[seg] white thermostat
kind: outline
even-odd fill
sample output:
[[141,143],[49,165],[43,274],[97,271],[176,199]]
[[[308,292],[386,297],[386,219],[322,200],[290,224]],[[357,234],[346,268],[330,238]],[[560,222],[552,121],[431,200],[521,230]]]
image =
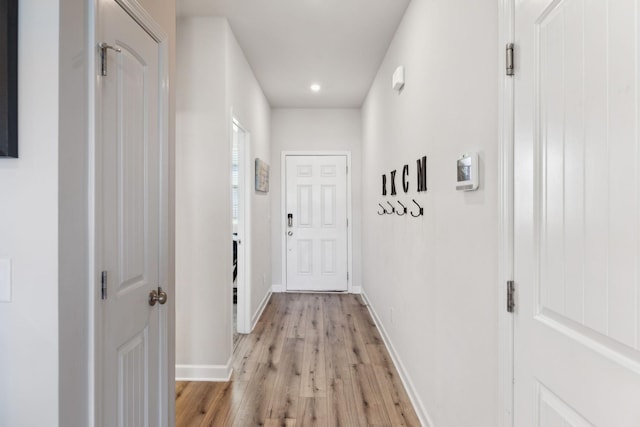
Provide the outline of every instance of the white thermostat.
[[479,184],[478,179],[478,153],[468,153],[462,155],[457,161],[457,175],[456,190],[467,191],[472,191],[478,189]]

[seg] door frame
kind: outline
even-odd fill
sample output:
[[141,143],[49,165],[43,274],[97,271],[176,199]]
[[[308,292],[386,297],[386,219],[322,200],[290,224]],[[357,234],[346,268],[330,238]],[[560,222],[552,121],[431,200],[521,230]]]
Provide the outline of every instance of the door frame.
[[287,229],[286,212],[286,156],[346,156],[347,168],[346,192],[347,202],[347,268],[348,272],[347,287],[347,293],[353,293],[353,281],[352,226],[352,180],[351,151],[341,150],[334,150],[320,151],[316,150],[310,151],[289,150],[281,152],[281,226],[280,230],[281,234],[281,268],[282,286],[285,292],[287,292],[287,242],[285,230]]
[[[506,312],[507,290],[507,282],[514,279],[513,261],[514,257],[514,110],[514,83],[517,76],[506,76],[505,48],[507,43],[515,43],[515,0],[499,0],[498,13],[498,64],[499,82],[498,86],[499,156],[499,212],[498,293],[498,336],[499,352],[498,383],[499,427],[514,427],[514,323],[515,313]],[[517,52],[515,58],[517,65]]]
[[[233,145],[233,128],[234,124],[245,133],[245,140],[238,147],[239,167],[239,201],[241,205],[238,214],[238,225],[242,224],[242,243],[237,245],[238,249],[238,276],[237,287],[238,291],[237,318],[237,332],[244,334],[251,333],[252,326],[251,321],[251,223],[251,169],[250,165],[251,133],[232,110],[230,131],[231,139]],[[240,257],[242,251],[242,264]],[[242,283],[239,281],[242,276]]]
[[[159,183],[159,267],[159,285],[168,292],[169,298],[164,310],[158,310],[160,332],[159,336],[160,396],[159,418],[161,427],[173,426],[175,417],[175,401],[169,391],[175,389],[175,289],[171,274],[173,270],[169,265],[170,243],[170,213],[171,184],[169,177],[170,164],[169,129],[169,74],[169,35],[143,7],[137,0],[113,0],[139,25],[147,32],[158,45],[159,107],[160,172]],[[89,86],[88,91],[88,129],[88,173],[89,282],[89,316],[90,322],[88,331],[89,347],[89,421],[91,427],[102,427],[101,405],[102,399],[102,325],[103,315],[100,290],[101,277],[97,267],[102,256],[99,228],[102,223],[102,215],[99,203],[102,196],[101,183],[98,178],[102,173],[101,160],[101,134],[102,98],[100,88],[101,81],[98,77],[98,52],[97,45],[101,42],[102,30],[100,23],[100,0],[91,0],[88,5],[88,38],[87,52],[94,52],[94,56],[89,55],[87,70]]]

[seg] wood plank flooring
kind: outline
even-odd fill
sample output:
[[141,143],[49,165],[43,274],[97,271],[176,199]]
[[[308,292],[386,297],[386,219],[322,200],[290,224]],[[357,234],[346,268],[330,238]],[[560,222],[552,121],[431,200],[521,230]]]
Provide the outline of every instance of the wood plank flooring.
[[327,426],[421,426],[419,421],[387,351],[365,305],[358,295],[330,294],[301,294],[285,293],[273,295],[253,333],[240,336],[234,356],[234,372],[230,382],[177,382],[176,387],[176,415],[177,427],[206,426],[263,426],[274,427]]

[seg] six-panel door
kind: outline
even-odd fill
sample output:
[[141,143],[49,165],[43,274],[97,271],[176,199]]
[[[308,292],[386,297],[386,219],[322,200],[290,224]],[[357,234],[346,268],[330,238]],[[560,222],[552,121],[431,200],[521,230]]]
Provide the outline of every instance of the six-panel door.
[[346,156],[286,156],[286,215],[292,215],[285,228],[286,238],[287,290],[322,291],[347,291],[347,167]]

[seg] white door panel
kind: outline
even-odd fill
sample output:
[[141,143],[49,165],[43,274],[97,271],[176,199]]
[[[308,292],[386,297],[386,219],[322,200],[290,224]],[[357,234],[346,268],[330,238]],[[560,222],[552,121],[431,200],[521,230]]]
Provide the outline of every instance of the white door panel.
[[325,291],[347,291],[347,185],[346,156],[286,156],[286,213],[292,215],[292,225],[286,228],[287,236],[286,252],[287,256],[287,290]]
[[103,426],[159,426],[160,391],[159,340],[160,329],[158,305],[151,307],[148,302],[150,292],[159,287],[159,181],[160,177],[159,104],[159,68],[158,45],[116,2],[102,2],[101,23],[104,41],[121,51],[108,50],[107,75],[100,79],[102,105],[101,172],[98,181],[102,189],[101,212],[102,270],[107,271],[107,298],[102,301],[102,388],[101,421]]
[[634,0],[583,0],[545,1],[524,0],[516,3],[516,47],[518,66],[515,78],[515,213],[514,268],[518,305],[515,321],[515,426],[640,426],[640,290],[638,284],[640,265],[640,187],[638,133],[639,69],[638,6]]

